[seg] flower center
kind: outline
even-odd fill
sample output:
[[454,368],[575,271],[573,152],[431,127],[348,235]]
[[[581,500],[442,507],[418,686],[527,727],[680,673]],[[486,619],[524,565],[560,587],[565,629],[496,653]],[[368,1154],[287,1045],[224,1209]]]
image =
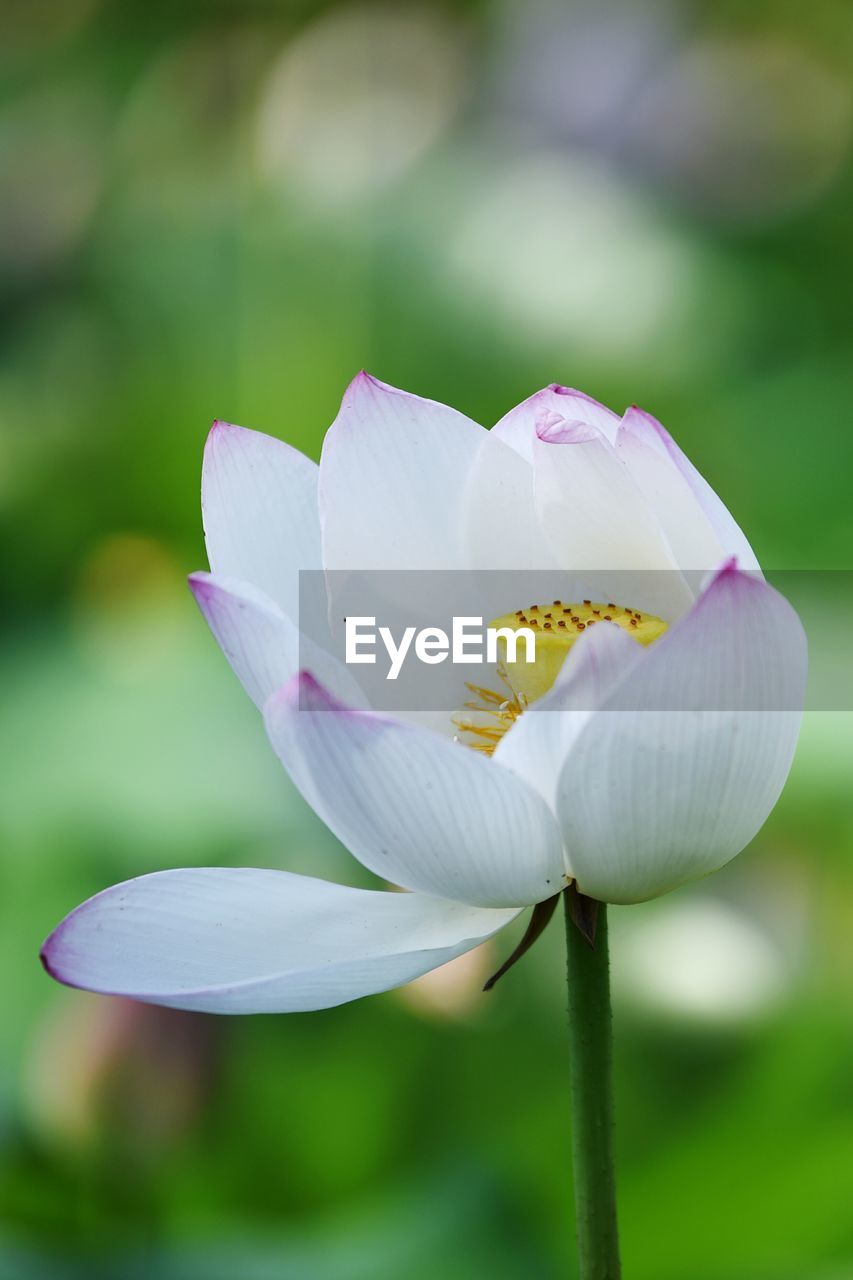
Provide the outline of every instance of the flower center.
[[608,622],[619,626],[644,646],[651,644],[667,630],[667,624],[656,616],[610,602],[601,604],[587,599],[576,605],[556,600],[546,605],[534,605],[496,619],[489,624],[490,628],[517,631],[527,628],[535,634],[535,663],[526,663],[526,647],[522,640],[518,643],[514,660],[510,660],[505,639],[499,637],[498,646],[501,657],[496,672],[501,689],[495,689],[468,683],[467,687],[474,697],[463,705],[466,713],[453,717],[462,743],[491,756],[502,737],[530,703],[541,697],[551,688],[568,653],[580,635],[600,622]]

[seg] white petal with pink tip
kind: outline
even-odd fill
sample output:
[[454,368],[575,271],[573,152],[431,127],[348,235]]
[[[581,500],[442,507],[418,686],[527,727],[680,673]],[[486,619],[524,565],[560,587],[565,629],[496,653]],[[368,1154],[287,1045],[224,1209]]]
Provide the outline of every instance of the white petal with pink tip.
[[286,686],[266,704],[265,717],[272,746],[308,802],[362,863],[382,877],[411,889],[481,906],[493,907],[530,904],[554,895],[565,884],[561,843],[555,819],[539,795],[505,769],[432,731],[374,714],[356,712],[337,703],[311,679],[305,677]]
[[327,569],[380,570],[463,569],[463,500],[467,478],[485,430],[449,406],[399,391],[362,372],[347,389],[339,414],[325,438],[320,467],[320,495],[324,564]]
[[46,968],[58,980],[72,986],[188,1010],[222,1013],[292,1012],[326,1008],[403,984],[472,948],[513,919],[517,912],[483,910],[420,895],[361,890],[281,871],[258,869],[195,868],[155,873],[114,886],[81,905],[52,933],[41,953]]
[[211,571],[219,576],[241,580],[266,593],[292,620],[298,617],[298,571],[322,568],[317,490],[319,472],[316,464],[279,439],[218,421],[210,432],[205,449],[202,479],[202,506],[206,544]]
[[607,901],[626,903],[652,898],[721,867],[749,843],[769,815],[787,778],[797,741],[807,673],[806,641],[799,619],[787,601],[762,581],[728,567],[717,576],[695,607],[633,664],[579,733],[565,761],[557,790],[557,809],[573,872],[583,893]]

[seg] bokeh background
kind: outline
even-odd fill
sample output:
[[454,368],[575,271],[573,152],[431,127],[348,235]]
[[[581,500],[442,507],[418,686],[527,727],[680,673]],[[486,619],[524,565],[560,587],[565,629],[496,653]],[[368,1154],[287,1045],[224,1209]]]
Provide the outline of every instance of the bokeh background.
[[[848,3],[501,0],[420,4],[126,0],[6,0],[0,49],[0,325],[0,520],[4,534],[0,839],[0,1275],[6,1280],[83,1276],[188,1280],[541,1280],[574,1275],[560,927],[487,998],[478,986],[507,950],[506,937],[407,989],[322,1014],[227,1020],[155,1010],[58,988],[39,969],[41,938],[80,899],[119,879],[180,864],[259,864],[369,883],[291,789],[184,586],[184,574],[205,564],[197,499],[202,443],[214,415],[284,436],[315,457],[347,381],[363,365],[386,381],[453,404],[486,425],[546,381],[574,383],[619,408],[636,400],[663,419],[741,520],[764,564],[781,569],[850,568],[853,531],[851,136],[853,128],[853,21]],[[853,1275],[853,819],[850,715],[810,714],[785,797],[750,851],[713,880],[653,904],[613,912],[619,1174],[626,1274],[634,1280],[846,1280]]]

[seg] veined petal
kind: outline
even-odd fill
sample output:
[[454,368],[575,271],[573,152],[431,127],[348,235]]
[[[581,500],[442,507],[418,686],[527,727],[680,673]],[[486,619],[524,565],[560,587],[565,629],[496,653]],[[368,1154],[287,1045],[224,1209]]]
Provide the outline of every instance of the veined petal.
[[806,638],[792,606],[766,583],[728,566],[717,576],[691,611],[640,656],[581,730],[567,756],[557,788],[557,809],[573,871],[584,894],[603,900],[622,903],[646,900],[721,867],[756,835],[775,804],[790,769],[799,730],[807,670]]
[[275,870],[203,868],[158,872],[109,888],[73,910],[49,937],[42,950],[43,965],[55,979],[75,987],[183,1009],[221,1013],[295,1012],[326,1008],[400,985],[472,948],[508,923],[518,912],[485,910],[415,894],[367,891]]
[[741,570],[759,570],[758,562],[745,536],[721,500],[659,422],[644,411],[633,405],[625,414],[616,440],[616,451],[658,515],[679,566],[687,570],[707,570],[717,567],[727,556],[736,555]]
[[293,675],[299,666],[299,634],[297,628],[276,603],[250,584],[198,571],[189,577],[189,585],[203,615],[233,670],[252,700],[261,708],[272,692]]
[[618,415],[584,393],[555,383],[536,393],[508,412],[492,429],[493,434],[532,464],[537,428],[550,415],[561,418],[567,422],[592,428],[611,443],[615,442],[619,421]]
[[268,596],[250,584],[201,572],[190,575],[189,583],[200,609],[233,670],[256,705],[262,707],[270,695],[303,667],[330,688],[336,696],[355,706],[363,705],[364,697],[357,683],[346,668],[332,654],[299,633],[293,622]]
[[571,746],[590,717],[643,653],[643,647],[616,624],[602,622],[582,634],[572,647],[551,690],[531,705],[515,722],[499,743],[492,760],[504,766],[539,792],[556,812],[558,783]]
[[294,620],[298,615],[298,574],[300,570],[322,568],[317,491],[319,471],[316,464],[279,439],[222,422],[215,422],[205,448],[202,482],[202,508],[209,563],[214,575],[250,582],[274,601]]
[[346,391],[340,412],[325,438],[320,467],[320,497],[324,564],[328,570],[463,569],[463,501],[468,475],[485,430],[450,407],[394,389],[361,372]]
[[264,711],[272,746],[305,798],[343,843],[369,870],[408,888],[480,906],[515,906],[531,904],[553,895],[562,886],[564,867],[557,823],[540,796],[513,775],[469,749],[411,724],[344,708],[306,674],[273,695]]
[[[463,507],[465,527],[465,563],[475,570],[520,571],[540,571],[558,568],[558,559],[548,542],[539,522],[534,496],[534,475],[532,466],[493,432],[484,433],[470,472]],[[498,616],[512,606],[509,601],[504,607],[497,606],[492,616]]]
[[609,443],[601,435],[593,436],[587,428],[564,423],[541,427],[534,446],[535,490],[540,522],[565,568],[586,571],[658,571],[651,576],[658,600],[655,612],[666,619],[679,616],[693,601],[693,594],[680,572],[654,512]]

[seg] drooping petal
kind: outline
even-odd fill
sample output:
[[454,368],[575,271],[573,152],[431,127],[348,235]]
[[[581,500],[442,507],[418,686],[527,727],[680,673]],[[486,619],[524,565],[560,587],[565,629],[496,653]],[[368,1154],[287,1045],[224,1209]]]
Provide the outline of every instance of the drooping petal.
[[50,936],[42,949],[43,964],[54,978],[71,986],[183,1009],[221,1013],[295,1012],[325,1008],[401,985],[472,948],[509,922],[518,912],[485,910],[415,894],[368,891],[275,870],[200,868],[155,873],[109,888],[72,911]]
[[320,496],[324,565],[331,570],[436,569],[463,569],[463,499],[469,472],[485,430],[448,406],[400,391],[362,372],[347,389],[339,414],[325,438],[320,467]]
[[618,625],[602,622],[584,632],[573,645],[551,690],[535,702],[520,716],[498,744],[492,759],[511,771],[540,793],[552,809],[556,810],[558,782],[571,746],[590,717],[616,684],[624,678],[630,666],[640,659],[644,648]]
[[784,598],[761,580],[728,566],[717,576],[691,611],[640,657],[583,727],[567,756],[558,785],[557,807],[571,866],[581,890],[593,898],[622,903],[646,900],[723,866],[754,837],[775,804],[790,769],[801,719],[807,669],[806,641],[798,616]]
[[346,667],[335,658],[329,648],[324,648],[299,632],[291,620],[274,601],[250,584],[204,573],[190,575],[189,583],[200,609],[236,675],[256,705],[262,707],[271,694],[301,669],[306,669],[350,705],[361,706],[364,701],[362,692]]
[[316,464],[279,439],[222,422],[214,423],[205,448],[202,482],[203,520],[210,567],[215,575],[249,582],[276,602],[294,620],[298,615],[298,571],[322,568],[317,493],[319,471]]
[[659,422],[643,410],[633,406],[625,414],[616,439],[616,451],[657,514],[678,563],[682,569],[706,571],[715,568],[728,556],[735,555],[742,570],[759,570],[758,562],[745,536],[721,500]]
[[619,416],[583,392],[554,383],[542,389],[508,412],[492,429],[492,434],[511,447],[527,461],[532,464],[537,428],[552,415],[576,426],[584,425],[593,429],[611,443],[615,441],[619,423]]
[[553,895],[561,887],[564,868],[556,821],[540,796],[512,774],[469,749],[422,728],[369,713],[353,712],[341,706],[309,676],[303,675],[272,696],[264,712],[272,746],[307,801],[353,854],[372,871],[408,888],[480,906],[514,906],[530,904]]

